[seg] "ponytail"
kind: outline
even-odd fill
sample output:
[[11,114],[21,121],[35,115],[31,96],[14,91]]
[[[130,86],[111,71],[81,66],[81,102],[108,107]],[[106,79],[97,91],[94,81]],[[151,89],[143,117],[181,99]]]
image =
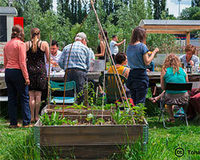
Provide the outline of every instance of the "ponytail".
[[37,36],[34,36],[32,39],[32,47],[33,45],[32,50],[34,54],[37,50],[37,40],[38,40]]
[[40,30],[37,28],[32,28],[31,31],[31,37],[33,48],[32,46],[32,51],[33,53],[37,52],[37,48],[38,46],[37,42],[40,38]]

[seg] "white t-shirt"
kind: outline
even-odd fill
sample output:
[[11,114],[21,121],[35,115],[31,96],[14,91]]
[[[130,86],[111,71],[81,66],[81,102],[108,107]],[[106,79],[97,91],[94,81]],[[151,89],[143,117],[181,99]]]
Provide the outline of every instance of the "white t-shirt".
[[110,49],[112,54],[116,55],[119,51],[119,49],[117,45],[116,46],[117,42],[113,40],[111,40],[110,45]]
[[58,63],[58,61],[61,56],[62,52],[59,50],[57,50],[57,55],[55,56],[54,57],[51,53],[51,56],[52,60]]
[[[55,56],[54,57],[51,53],[51,60],[52,60],[58,63],[59,60],[62,54],[63,53],[59,50],[57,50],[57,55]],[[50,70],[53,71],[54,70],[58,72],[63,70],[58,66],[54,67],[53,67],[51,63]],[[46,68],[48,74],[49,64],[46,63]],[[45,56],[45,58],[46,58],[46,57]]]

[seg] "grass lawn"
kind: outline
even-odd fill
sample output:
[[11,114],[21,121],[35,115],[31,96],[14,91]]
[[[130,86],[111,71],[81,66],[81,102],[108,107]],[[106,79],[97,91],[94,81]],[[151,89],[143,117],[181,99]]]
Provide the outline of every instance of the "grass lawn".
[[[150,129],[149,130],[149,134],[148,151],[144,153],[139,149],[141,146],[140,144],[136,144],[132,147],[127,147],[122,156],[118,159],[136,160],[140,159],[145,160],[164,160],[162,159],[171,160],[175,159],[190,160],[196,160],[200,159],[200,125],[194,122],[190,121],[188,127],[185,126],[185,123],[178,122],[169,127],[171,129],[164,129],[161,122],[157,122],[159,117],[151,117],[147,118],[149,125]],[[39,159],[39,154],[37,153],[37,149],[34,143],[33,132],[32,128],[22,128],[12,129],[8,128],[8,122],[4,119],[0,117],[0,160],[35,160]],[[179,159],[175,154],[175,150],[178,148],[182,148],[184,151],[184,155]],[[48,159],[60,159],[56,156],[47,158]]]

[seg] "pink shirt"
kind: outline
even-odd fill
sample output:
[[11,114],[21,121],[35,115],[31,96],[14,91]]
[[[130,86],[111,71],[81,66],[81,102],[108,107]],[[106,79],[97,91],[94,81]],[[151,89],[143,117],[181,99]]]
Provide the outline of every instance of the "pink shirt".
[[4,64],[5,68],[20,69],[22,70],[22,73],[25,79],[25,80],[29,79],[28,72],[27,73],[26,56],[26,46],[24,42],[17,38],[14,38],[7,42],[4,48]]

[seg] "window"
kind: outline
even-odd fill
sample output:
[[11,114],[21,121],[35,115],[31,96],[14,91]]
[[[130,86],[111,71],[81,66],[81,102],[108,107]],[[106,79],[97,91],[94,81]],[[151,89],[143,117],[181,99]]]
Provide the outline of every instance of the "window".
[[7,17],[5,16],[0,16],[0,42],[7,42]]

